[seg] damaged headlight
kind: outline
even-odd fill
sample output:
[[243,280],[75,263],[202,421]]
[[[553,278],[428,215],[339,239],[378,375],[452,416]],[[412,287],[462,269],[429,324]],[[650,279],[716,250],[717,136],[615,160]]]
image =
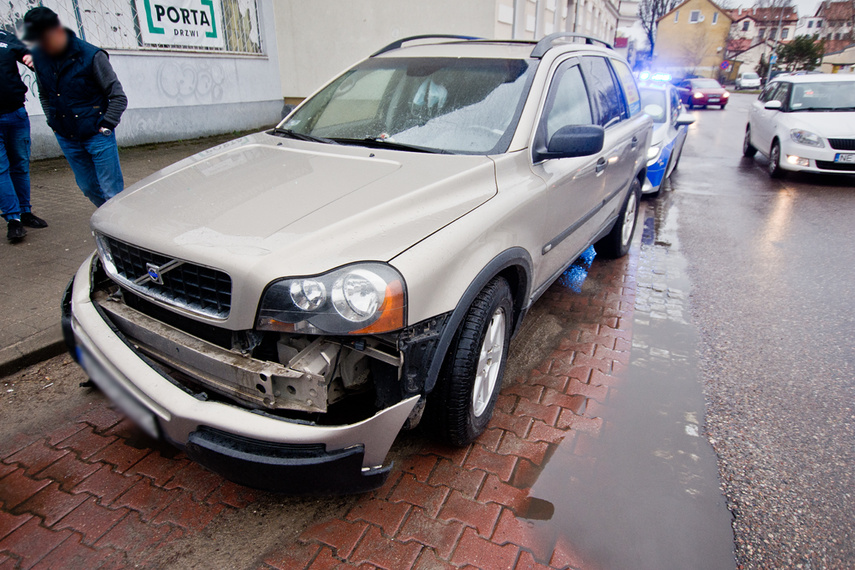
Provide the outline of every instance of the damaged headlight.
[[368,334],[388,332],[402,328],[405,324],[406,300],[405,284],[401,275],[389,265],[376,262],[367,262],[344,267],[319,276],[283,279],[270,284],[262,298],[256,328],[263,330],[312,334]]

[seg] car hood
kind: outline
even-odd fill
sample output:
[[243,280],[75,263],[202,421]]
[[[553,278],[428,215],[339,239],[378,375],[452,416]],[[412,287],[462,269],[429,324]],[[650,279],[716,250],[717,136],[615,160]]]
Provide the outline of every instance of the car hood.
[[855,112],[809,112],[793,112],[787,113],[789,127],[806,130],[827,138],[855,138]]
[[699,92],[707,96],[723,95],[727,91],[723,88],[709,88],[703,89],[695,88],[691,90],[694,92]]
[[367,260],[386,261],[480,205],[496,193],[494,164],[488,157],[418,153],[303,142],[260,133],[223,144],[182,161],[139,182],[102,206],[92,217],[93,230],[146,249],[226,271],[248,296],[256,295],[253,311],[262,288],[271,281],[286,276],[317,274],[351,262]]

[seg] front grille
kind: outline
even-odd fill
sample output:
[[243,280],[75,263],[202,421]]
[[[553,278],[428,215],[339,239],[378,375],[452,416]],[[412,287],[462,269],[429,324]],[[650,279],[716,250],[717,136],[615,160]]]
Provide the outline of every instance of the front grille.
[[847,139],[829,138],[829,143],[832,148],[836,150],[842,150],[855,151],[855,139]]
[[102,235],[102,243],[107,248],[120,284],[163,302],[200,314],[220,319],[226,319],[230,313],[232,281],[229,276],[221,271],[187,262],[183,262],[161,275],[162,285],[147,278],[140,279],[148,274],[147,264],[162,267],[175,260],[166,256],[136,247]]
[[851,163],[837,163],[829,161],[823,161],[817,160],[816,163],[818,168],[827,170],[842,171],[848,171],[855,172],[855,164]]

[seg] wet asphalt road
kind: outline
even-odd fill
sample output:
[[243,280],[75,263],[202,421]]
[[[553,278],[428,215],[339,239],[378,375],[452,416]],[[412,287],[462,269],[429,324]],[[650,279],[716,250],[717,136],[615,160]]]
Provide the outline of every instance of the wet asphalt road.
[[699,110],[671,188],[649,206],[670,211],[688,264],[693,320],[700,333],[700,372],[707,398],[707,432],[719,458],[719,468],[733,520],[738,562],[747,568],[855,568],[855,302],[855,177],[823,177],[791,176],[783,181],[770,181],[763,158],[745,159],[741,157],[741,141],[748,109],[755,96],[734,95],[726,111]]

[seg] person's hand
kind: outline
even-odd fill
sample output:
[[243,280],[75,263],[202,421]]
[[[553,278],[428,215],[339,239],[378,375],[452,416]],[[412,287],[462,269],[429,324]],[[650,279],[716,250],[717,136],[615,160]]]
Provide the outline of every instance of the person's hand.
[[22,63],[26,66],[31,69],[34,69],[33,64],[33,60],[32,55],[28,54],[25,54],[22,59]]

